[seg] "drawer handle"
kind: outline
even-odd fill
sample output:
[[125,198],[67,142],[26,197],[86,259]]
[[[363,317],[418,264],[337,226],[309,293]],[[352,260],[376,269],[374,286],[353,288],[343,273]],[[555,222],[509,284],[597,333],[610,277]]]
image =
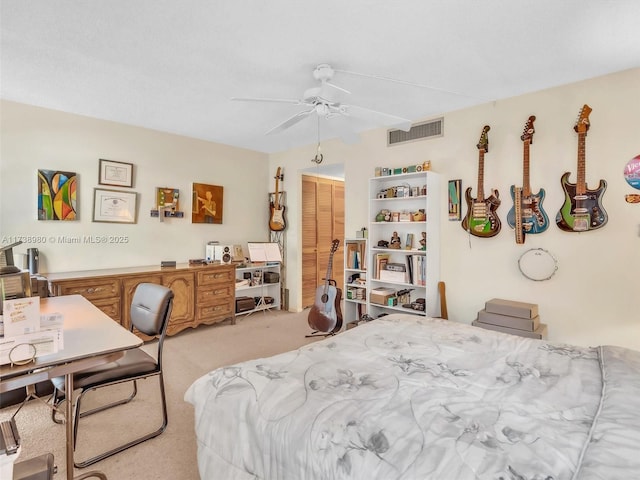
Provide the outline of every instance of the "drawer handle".
[[222,309],[224,307],[220,306],[216,306],[215,308],[214,306],[214,311],[217,311]]
[[217,290],[213,293],[216,295],[218,295],[226,292],[226,290]]
[[95,288],[88,288],[87,287],[86,292],[90,294],[99,292],[104,289],[97,287]]

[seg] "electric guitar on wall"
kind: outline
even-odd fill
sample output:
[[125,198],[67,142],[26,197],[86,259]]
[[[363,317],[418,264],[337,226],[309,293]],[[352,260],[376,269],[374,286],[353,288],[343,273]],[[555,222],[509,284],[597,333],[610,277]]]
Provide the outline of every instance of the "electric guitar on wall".
[[286,221],[284,216],[285,206],[280,204],[279,185],[279,181],[283,180],[283,174],[280,167],[278,167],[275,179],[275,193],[273,202],[270,202],[270,207],[269,228],[273,231],[283,231],[286,227]]
[[531,190],[529,176],[530,171],[529,166],[530,162],[529,147],[533,140],[533,135],[535,131],[533,124],[537,117],[531,115],[525,125],[521,139],[523,142],[523,185],[521,189],[521,198],[519,199],[520,217],[520,222],[517,221],[516,203],[516,188],[513,184],[510,190],[514,205],[507,215],[507,223],[513,228],[517,228],[516,225],[521,222],[521,228],[524,233],[536,234],[544,231],[548,228],[549,222],[548,217],[542,207],[542,204],[545,197],[545,191],[541,188],[537,194],[533,194]]
[[320,332],[332,334],[340,330],[342,326],[342,315],[340,307],[341,297],[341,289],[336,287],[336,281],[331,279],[332,271],[333,255],[337,251],[339,244],[339,240],[335,239],[332,243],[324,285],[317,288],[314,305],[311,307],[308,318],[308,325],[316,332]]
[[602,198],[607,185],[606,181],[601,179],[598,188],[594,190],[588,189],[586,183],[585,140],[587,132],[590,126],[589,115],[592,110],[586,103],[582,108],[577,122],[573,128],[578,134],[578,148],[577,181],[574,185],[568,181],[570,172],[565,172],[561,178],[561,184],[565,194],[565,200],[556,217],[556,223],[561,230],[572,232],[578,232],[597,229],[607,224],[608,216],[602,205]]
[[488,141],[487,132],[491,129],[488,125],[483,128],[477,148],[479,149],[478,185],[477,191],[479,195],[475,199],[471,197],[471,187],[467,188],[465,193],[466,201],[468,207],[466,215],[462,222],[462,228],[467,231],[472,235],[480,237],[491,237],[498,234],[501,227],[501,223],[496,211],[500,204],[499,192],[493,188],[491,195],[485,199],[483,186],[484,182],[484,155],[488,150]]

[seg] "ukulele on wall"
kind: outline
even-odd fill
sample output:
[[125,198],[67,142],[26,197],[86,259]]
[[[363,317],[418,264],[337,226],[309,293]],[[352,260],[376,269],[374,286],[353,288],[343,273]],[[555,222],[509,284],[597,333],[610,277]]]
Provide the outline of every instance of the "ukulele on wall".
[[[517,191],[515,185],[511,186],[511,196],[514,202],[513,206],[507,215],[507,223],[513,228],[518,229],[518,223],[523,234],[526,233],[536,234],[544,231],[548,228],[549,222],[548,217],[542,207],[542,204],[545,197],[545,191],[541,188],[536,195],[531,192],[529,177],[530,170],[529,167],[530,162],[529,147],[533,140],[533,135],[535,131],[533,124],[537,117],[531,115],[525,125],[521,139],[523,142],[523,181],[520,198],[517,197]],[[516,231],[516,239],[517,243],[524,243],[524,235],[522,235],[522,242],[518,241],[520,232]]]
[[275,179],[275,193],[273,202],[270,202],[270,207],[269,228],[273,231],[283,231],[286,227],[286,221],[284,216],[285,206],[280,204],[279,181],[283,180],[283,174],[280,167],[278,167]]
[[577,122],[573,128],[578,134],[577,182],[573,184],[568,181],[570,172],[564,173],[561,178],[561,184],[565,194],[565,200],[556,217],[556,223],[561,230],[572,232],[578,232],[597,229],[607,224],[608,216],[602,205],[602,198],[607,185],[606,181],[601,179],[598,188],[593,190],[587,188],[586,181],[585,141],[587,132],[590,126],[589,115],[592,110],[586,103],[582,108]]
[[309,326],[316,332],[320,332],[332,334],[340,330],[342,326],[342,315],[340,307],[341,297],[341,289],[336,287],[336,281],[331,279],[332,271],[333,255],[337,251],[339,244],[339,239],[334,239],[332,243],[324,285],[317,287],[315,301],[309,312],[308,321]]
[[490,196],[485,199],[483,186],[484,182],[484,154],[488,152],[488,141],[487,132],[491,129],[488,125],[483,128],[477,147],[479,151],[478,184],[477,193],[479,195],[475,199],[471,197],[471,187],[467,188],[465,194],[467,206],[467,213],[462,222],[462,228],[467,231],[472,235],[480,237],[492,237],[499,233],[501,227],[501,223],[496,211],[500,204],[499,193],[497,190],[493,189]]

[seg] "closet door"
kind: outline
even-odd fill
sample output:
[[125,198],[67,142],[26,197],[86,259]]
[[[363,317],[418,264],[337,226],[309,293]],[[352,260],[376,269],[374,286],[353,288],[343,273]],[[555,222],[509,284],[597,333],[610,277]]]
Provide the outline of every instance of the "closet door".
[[306,307],[314,304],[316,288],[324,283],[333,239],[339,239],[340,247],[334,255],[332,278],[336,281],[339,288],[343,283],[343,255],[342,248],[344,236],[344,181],[302,175],[302,306]]

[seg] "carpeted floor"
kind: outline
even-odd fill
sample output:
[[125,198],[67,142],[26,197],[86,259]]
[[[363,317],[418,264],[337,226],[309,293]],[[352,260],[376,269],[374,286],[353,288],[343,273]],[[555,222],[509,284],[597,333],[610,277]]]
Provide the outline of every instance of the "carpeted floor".
[[[169,424],[165,432],[161,435],[85,469],[77,470],[76,475],[91,470],[101,470],[110,480],[145,479],[195,480],[200,478],[197,467],[193,407],[183,400],[184,393],[194,380],[218,367],[256,358],[266,357],[297,348],[323,337],[304,338],[310,331],[307,321],[308,311],[294,313],[276,311],[255,313],[249,316],[239,317],[236,325],[226,323],[210,326],[201,326],[166,339],[164,350],[165,384],[168,403]],[[81,460],[97,453],[97,449],[102,449],[156,429],[162,423],[157,378],[151,378],[140,383],[138,395],[133,403],[82,419],[80,426],[76,458]],[[53,453],[58,470],[56,478],[65,478],[64,453],[65,438],[64,425],[53,424],[48,406],[32,399],[15,417],[23,444],[20,461],[48,452]],[[87,394],[83,403],[83,409],[98,401],[124,392],[123,387],[115,387],[107,394],[102,391],[99,395]],[[17,410],[15,406],[0,410],[0,420],[7,420]]]

